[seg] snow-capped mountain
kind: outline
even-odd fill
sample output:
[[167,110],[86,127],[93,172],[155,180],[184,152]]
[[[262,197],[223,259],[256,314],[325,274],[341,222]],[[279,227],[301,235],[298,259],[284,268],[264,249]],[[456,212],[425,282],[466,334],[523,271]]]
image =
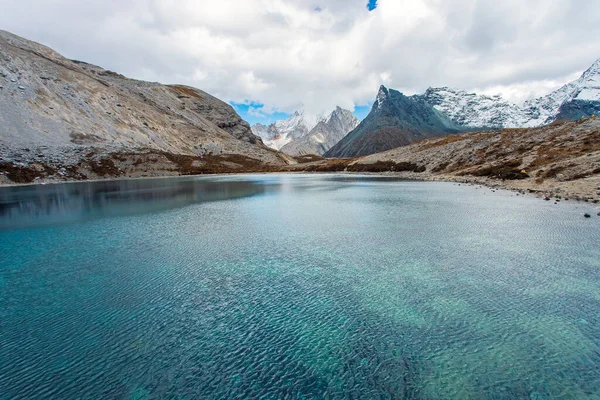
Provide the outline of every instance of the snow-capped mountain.
[[525,128],[536,127],[560,120],[573,120],[600,114],[600,58],[576,80],[545,96],[518,105],[507,101],[500,96],[492,96],[480,95],[446,87],[427,89],[426,93],[410,96],[406,96],[392,89],[381,87],[369,115],[357,127],[324,155],[328,157],[354,157],[383,151],[408,144],[425,138],[475,130],[511,128]]
[[343,109],[338,107],[327,116],[319,119],[315,127],[310,130],[307,134],[299,139],[292,141],[281,148],[281,152],[294,156],[313,154],[322,155],[338,142],[351,131],[358,126],[360,121],[353,115],[351,111]]
[[315,154],[322,155],[358,125],[359,121],[350,111],[337,107],[331,113],[324,117],[319,117],[313,122],[306,116],[302,110],[296,112],[288,119],[277,121],[267,126],[259,123],[252,126],[253,133],[261,137],[266,145],[272,148],[294,156],[309,154]]
[[287,119],[277,121],[267,126],[258,123],[251,127],[253,133],[262,138],[264,143],[269,147],[278,150],[295,139],[298,139],[304,136],[313,128],[315,124],[310,122],[306,117],[303,110],[299,110]]
[[562,87],[548,95],[534,100],[527,101],[524,105],[525,110],[531,117],[535,124],[530,124],[526,126],[537,126],[549,123],[555,120],[571,120],[600,114],[600,58],[591,67],[584,72],[580,78]]
[[430,88],[421,96],[430,104],[461,126],[472,128],[513,128],[536,127],[562,119],[577,119],[583,116],[590,116],[600,111],[600,58],[576,80],[567,84],[546,96],[527,101],[522,106],[506,101],[500,96],[492,96],[480,95],[446,87],[436,88]]
[[528,118],[520,107],[505,100],[499,95],[493,96],[481,95],[447,87],[435,88],[429,87],[424,94],[419,96],[460,126],[471,127],[488,127],[492,128],[513,127],[524,125],[528,120]]

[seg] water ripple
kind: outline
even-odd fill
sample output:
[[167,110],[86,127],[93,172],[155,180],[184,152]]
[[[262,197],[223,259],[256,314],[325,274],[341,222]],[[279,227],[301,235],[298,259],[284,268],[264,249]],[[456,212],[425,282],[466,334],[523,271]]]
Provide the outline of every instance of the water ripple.
[[[222,191],[218,179],[210,181],[211,200],[229,199],[225,201],[203,201],[205,184],[176,184],[172,207],[164,186],[152,197],[152,186],[139,196],[128,186],[126,196],[113,195],[117,211],[105,202],[82,218],[78,208],[60,224],[51,214],[40,226],[16,226],[0,231],[0,320],[0,398],[426,398],[592,398],[600,396],[600,249],[600,226],[581,220],[579,206],[553,207],[526,197],[514,198],[500,192],[484,196],[477,190],[449,185],[370,179],[349,180],[324,176],[248,177],[240,188],[227,177]],[[79,194],[62,191],[61,204],[83,204]],[[27,198],[27,210],[44,201]],[[122,212],[139,206],[144,212]]]

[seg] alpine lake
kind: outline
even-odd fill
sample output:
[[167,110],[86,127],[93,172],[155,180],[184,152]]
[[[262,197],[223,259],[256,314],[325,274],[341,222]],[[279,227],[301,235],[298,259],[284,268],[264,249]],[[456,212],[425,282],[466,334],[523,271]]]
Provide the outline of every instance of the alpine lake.
[[[302,175],[269,174],[125,180],[0,188],[0,399],[144,399],[319,398],[386,399],[600,399],[600,218],[591,204],[562,202],[558,205],[515,193],[449,183],[403,181],[388,177],[328,174]],[[594,210],[593,218],[583,219],[583,212]]]

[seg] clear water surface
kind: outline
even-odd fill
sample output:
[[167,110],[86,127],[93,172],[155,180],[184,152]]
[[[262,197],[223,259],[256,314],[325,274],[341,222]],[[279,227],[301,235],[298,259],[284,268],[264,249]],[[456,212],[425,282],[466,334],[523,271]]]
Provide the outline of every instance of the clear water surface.
[[[335,175],[251,175],[219,177],[136,180],[0,189],[0,399],[60,398],[185,399],[209,398],[500,399],[600,398],[600,219],[591,205],[545,202],[507,192],[448,184],[399,181],[385,178]],[[594,218],[583,219],[583,211],[594,211]]]

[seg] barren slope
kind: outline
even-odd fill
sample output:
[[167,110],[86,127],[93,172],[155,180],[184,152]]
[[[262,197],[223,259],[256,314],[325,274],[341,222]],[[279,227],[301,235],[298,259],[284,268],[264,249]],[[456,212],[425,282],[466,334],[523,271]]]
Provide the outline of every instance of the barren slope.
[[[238,116],[231,106],[200,90],[183,86],[172,86],[134,80],[89,64],[68,60],[49,48],[0,30],[0,172],[9,168],[65,169],[68,176],[71,167],[96,162],[106,154],[151,152],[199,157],[238,156],[248,158],[251,164],[283,165],[285,161],[280,155],[264,146],[259,138],[252,134],[249,125]],[[98,176],[84,172],[90,179]]]
[[358,158],[321,160],[289,167],[296,170],[319,171],[383,172],[392,172],[408,178],[475,182],[515,189],[529,189],[554,194],[560,194],[600,201],[600,118],[591,118],[586,120],[557,123],[542,127],[466,133],[424,140],[410,145]]

